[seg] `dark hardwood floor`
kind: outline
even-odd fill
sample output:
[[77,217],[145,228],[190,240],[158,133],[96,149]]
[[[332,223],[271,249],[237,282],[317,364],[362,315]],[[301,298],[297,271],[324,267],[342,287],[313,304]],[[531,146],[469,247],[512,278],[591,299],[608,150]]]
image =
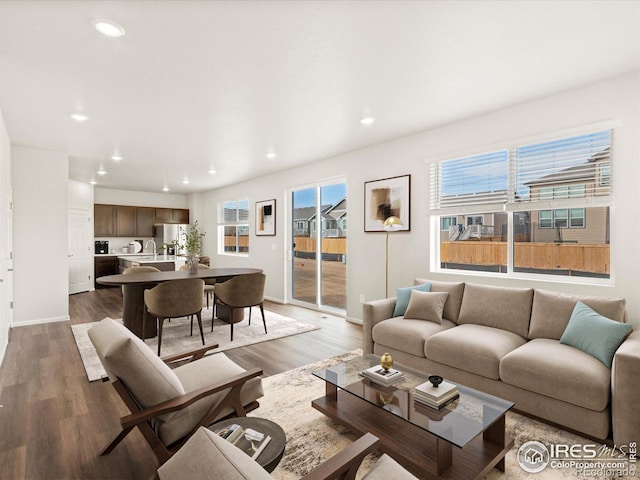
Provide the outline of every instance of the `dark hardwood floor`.
[[[155,458],[139,432],[135,430],[108,455],[100,457],[99,452],[119,431],[119,417],[127,411],[109,383],[88,382],[68,322],[60,322],[12,329],[6,354],[0,370],[0,479],[149,479],[157,467]],[[338,317],[294,306],[265,302],[265,308],[303,321],[321,326],[319,330],[227,351],[226,355],[245,368],[260,366],[268,376],[361,347],[362,328]],[[101,320],[105,317],[120,318],[122,313],[122,298],[119,288],[110,288],[70,296],[70,324]]]

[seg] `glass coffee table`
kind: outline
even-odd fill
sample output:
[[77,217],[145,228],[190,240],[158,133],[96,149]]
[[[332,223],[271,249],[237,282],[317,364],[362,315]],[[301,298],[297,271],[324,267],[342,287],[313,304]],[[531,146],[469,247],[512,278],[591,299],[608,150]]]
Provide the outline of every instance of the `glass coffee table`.
[[512,402],[457,384],[460,397],[438,410],[414,401],[413,387],[428,381],[428,374],[395,363],[393,367],[406,375],[401,382],[389,387],[378,385],[363,377],[360,372],[379,363],[379,355],[365,355],[313,373],[326,382],[326,395],[311,402],[314,408],[359,434],[370,432],[380,438],[382,451],[389,453],[406,468],[421,478],[459,478],[470,479],[483,477],[494,467],[504,471],[505,466],[504,457],[513,445],[513,439],[505,437],[505,414],[514,406]]

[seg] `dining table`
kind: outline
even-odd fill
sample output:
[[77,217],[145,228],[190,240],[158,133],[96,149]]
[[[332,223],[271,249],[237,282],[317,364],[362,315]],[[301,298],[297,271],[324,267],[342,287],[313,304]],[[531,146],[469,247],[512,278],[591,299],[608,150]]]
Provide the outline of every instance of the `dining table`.
[[[139,337],[142,338],[143,326],[145,319],[144,291],[151,288],[160,283],[171,281],[194,278],[199,278],[205,280],[215,279],[216,283],[220,283],[240,275],[256,273],[262,273],[262,269],[252,268],[202,268],[196,272],[182,271],[164,271],[109,275],[96,278],[96,282],[103,285],[123,287],[123,324]],[[151,338],[157,336],[157,322],[150,314],[144,329],[146,338]],[[226,321],[231,321],[231,313],[229,309],[221,305],[216,308],[216,317]],[[236,313],[236,320],[240,319]]]

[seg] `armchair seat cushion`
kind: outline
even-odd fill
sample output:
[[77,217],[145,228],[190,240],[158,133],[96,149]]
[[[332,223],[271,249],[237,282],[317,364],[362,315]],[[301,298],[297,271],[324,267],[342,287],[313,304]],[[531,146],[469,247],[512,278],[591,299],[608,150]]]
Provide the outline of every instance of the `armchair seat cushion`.
[[399,480],[418,480],[417,478],[406,470],[392,458],[388,454],[383,454],[364,477],[362,480],[386,480],[390,479]]
[[576,348],[562,344],[556,339],[533,339],[525,345],[511,352],[502,359],[500,366],[500,378],[505,383],[595,411],[603,411],[609,402],[611,379],[611,371],[602,362],[590,355]]
[[[198,361],[185,364],[173,370],[184,389],[186,394],[217,383],[222,383],[231,376],[244,373],[245,369],[235,363],[222,353],[206,356]],[[204,398],[181,410],[159,417],[155,427],[159,436],[164,443],[169,445],[179,440],[188,434],[199,419],[203,417],[208,409],[218,404],[226,395],[230,388]],[[246,406],[264,395],[260,377],[249,380],[241,389],[241,403]],[[221,411],[218,418],[222,418],[234,411],[230,407]]]
[[500,379],[499,367],[501,359],[508,353],[525,344],[526,340],[522,337],[514,333],[496,328],[472,324],[465,324],[431,336],[425,343],[425,353],[427,358],[440,363],[488,378],[495,379]]
[[426,321],[396,317],[384,321],[375,325],[372,330],[372,336],[375,343],[392,349],[404,351],[420,357],[425,357],[424,351],[425,341],[433,335],[456,326],[453,322],[443,319],[442,324]]

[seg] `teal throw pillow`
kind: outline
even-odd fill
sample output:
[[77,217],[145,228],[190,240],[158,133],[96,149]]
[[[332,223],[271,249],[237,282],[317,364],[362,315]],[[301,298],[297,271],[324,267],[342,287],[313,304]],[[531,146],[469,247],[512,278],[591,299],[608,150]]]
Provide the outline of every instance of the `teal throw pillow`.
[[560,343],[575,347],[595,357],[608,367],[611,368],[614,355],[619,346],[633,329],[632,325],[615,321],[601,315],[583,303],[578,301],[574,309],[568,324],[561,338]]
[[394,307],[393,317],[402,316],[404,315],[407,309],[410,299],[411,294],[411,290],[416,290],[426,292],[430,292],[431,287],[431,283],[427,283],[423,284],[410,287],[399,288],[397,289],[396,298],[395,309]]

